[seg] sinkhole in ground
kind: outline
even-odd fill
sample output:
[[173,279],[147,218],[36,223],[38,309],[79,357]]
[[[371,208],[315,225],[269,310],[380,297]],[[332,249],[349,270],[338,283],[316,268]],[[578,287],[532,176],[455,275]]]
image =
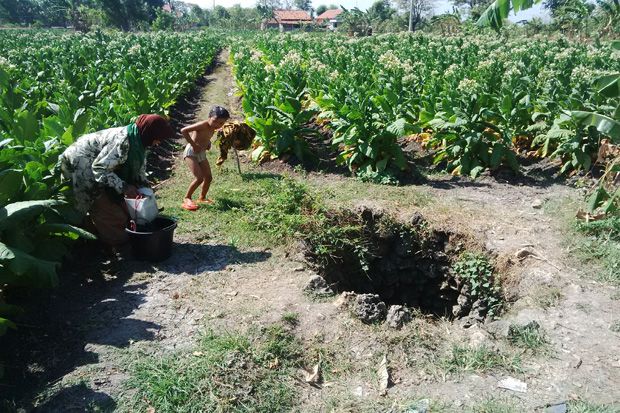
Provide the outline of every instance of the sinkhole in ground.
[[451,318],[470,316],[481,319],[487,314],[486,303],[471,294],[471,285],[453,272],[453,264],[466,249],[468,244],[467,237],[458,233],[434,228],[419,214],[415,214],[406,222],[397,221],[380,210],[362,207],[355,211],[340,211],[331,213],[319,231],[310,231],[304,241],[305,258],[316,272],[323,277],[336,293],[351,291],[362,294],[377,294],[386,305],[404,305],[428,314]]

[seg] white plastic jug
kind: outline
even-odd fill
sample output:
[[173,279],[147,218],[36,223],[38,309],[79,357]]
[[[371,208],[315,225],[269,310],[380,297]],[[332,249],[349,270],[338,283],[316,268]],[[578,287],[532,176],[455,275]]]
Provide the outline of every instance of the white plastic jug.
[[127,205],[131,221],[132,219],[138,225],[144,225],[149,223],[155,219],[159,212],[158,210],[154,193],[152,189],[144,187],[137,190],[141,197],[135,199],[125,198],[125,201]]

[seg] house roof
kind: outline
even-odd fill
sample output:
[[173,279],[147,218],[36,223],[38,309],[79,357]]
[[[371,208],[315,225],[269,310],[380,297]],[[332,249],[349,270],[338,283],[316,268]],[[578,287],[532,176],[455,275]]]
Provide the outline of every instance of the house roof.
[[341,9],[329,9],[331,10],[327,10],[323,13],[317,17],[317,20],[330,20],[334,19],[344,11]]
[[301,10],[274,10],[274,17],[267,22],[272,23],[309,22],[311,22],[312,18],[308,12]]

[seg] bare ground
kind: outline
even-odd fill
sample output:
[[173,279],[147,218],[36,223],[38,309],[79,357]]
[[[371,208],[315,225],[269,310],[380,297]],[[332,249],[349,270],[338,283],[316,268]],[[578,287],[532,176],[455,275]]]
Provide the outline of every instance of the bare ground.
[[[515,300],[502,318],[505,322],[536,320],[547,333],[551,349],[543,355],[523,355],[523,372],[506,372],[501,369],[483,373],[446,374],[439,359],[456,343],[471,345],[487,344],[500,350],[507,346],[504,339],[492,337],[482,325],[465,329],[458,323],[419,317],[399,332],[380,326],[365,326],[334,305],[332,300],[316,301],[301,292],[311,274],[294,248],[247,250],[212,242],[198,242],[195,235],[177,235],[172,258],[156,266],[130,261],[118,268],[113,281],[86,284],[78,297],[68,297],[60,291],[50,304],[63,310],[62,320],[78,338],[68,349],[77,349],[73,363],[65,363],[29,409],[38,405],[38,411],[84,411],[94,402],[104,402],[113,410],[118,399],[131,390],[124,387],[128,365],[138,353],[161,354],[191,347],[203,330],[237,331],[278,321],[284,313],[299,313],[299,325],[295,330],[311,357],[319,352],[331,362],[325,367],[325,383],[320,389],[299,383],[299,411],[380,411],[425,397],[442,404],[436,411],[460,411],[483,400],[500,399],[518,406],[519,411],[534,411],[552,403],[579,398],[601,403],[612,403],[620,401],[620,372],[619,335],[609,328],[620,316],[617,288],[595,282],[566,247],[566,203],[580,198],[576,190],[557,184],[528,186],[508,184],[489,178],[474,182],[435,176],[424,186],[386,187],[364,184],[342,176],[314,173],[300,177],[335,206],[373,205],[406,220],[419,211],[434,225],[469,233],[489,248],[503,264],[505,282]],[[238,99],[233,95],[234,81],[223,54],[204,88],[196,118],[204,118],[211,104],[221,104],[238,109]],[[387,355],[394,384],[384,396],[380,395],[376,369],[383,355]],[[528,383],[526,394],[497,388],[498,381],[509,375]],[[166,185],[183,186],[188,182],[187,172],[179,167]],[[541,259],[516,260],[515,253],[528,245]],[[534,208],[540,199],[543,208]]]

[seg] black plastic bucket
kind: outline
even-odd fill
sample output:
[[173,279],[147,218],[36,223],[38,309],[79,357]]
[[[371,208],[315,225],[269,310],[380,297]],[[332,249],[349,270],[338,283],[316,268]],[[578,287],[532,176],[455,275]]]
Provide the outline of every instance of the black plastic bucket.
[[164,260],[170,257],[172,250],[174,229],[177,227],[176,221],[170,218],[158,216],[150,224],[143,226],[138,226],[135,231],[129,228],[124,229],[128,234],[133,254],[136,259],[155,262]]

